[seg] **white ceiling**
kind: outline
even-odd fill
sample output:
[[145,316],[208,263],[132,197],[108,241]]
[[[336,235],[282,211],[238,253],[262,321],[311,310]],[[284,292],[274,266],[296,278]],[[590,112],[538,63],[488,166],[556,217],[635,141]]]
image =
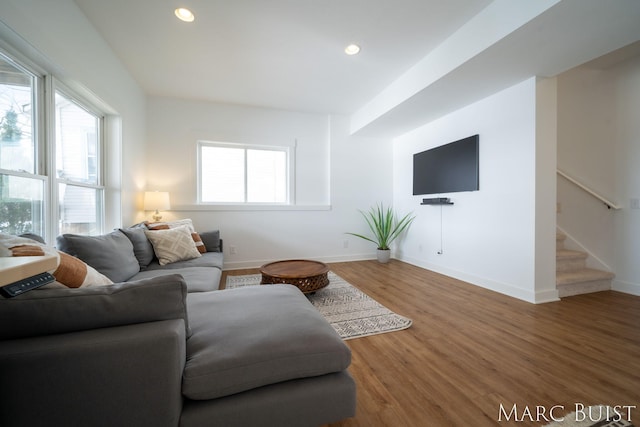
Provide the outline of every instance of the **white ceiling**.
[[[399,96],[400,91],[391,94],[391,102],[384,102],[390,98],[388,93],[382,93],[376,101],[352,114],[351,131],[362,135],[394,137],[531,77],[552,77],[570,69],[587,63],[592,67],[601,67],[632,57],[638,53],[636,42],[640,40],[640,0],[541,0],[537,2],[522,0],[497,0],[477,16],[470,32],[468,24],[458,32],[468,35],[456,46],[452,47],[448,39],[443,46],[447,46],[447,54],[462,52],[470,45],[483,39],[481,28],[486,28],[489,33],[500,24],[514,20],[517,28],[482,47],[482,50],[450,65],[443,75],[430,81],[422,81],[415,92]],[[412,86],[442,62],[444,55],[437,56],[438,62],[432,60],[433,54],[424,58],[429,67],[418,66],[419,74],[409,73],[397,79],[393,87]],[[519,18],[529,8],[531,13]],[[375,108],[381,103],[384,108]]]
[[[361,107],[489,4],[490,0],[190,0],[74,0],[79,6],[147,94],[228,103],[260,106],[299,111],[349,114]],[[190,25],[177,20],[172,12],[179,6],[189,7],[197,17]],[[354,41],[362,47],[361,54],[351,57],[344,54],[343,48]]]
[[[364,135],[393,137],[532,76],[553,76],[623,47],[628,47],[589,65],[594,66],[609,64],[638,53],[636,41],[640,40],[640,0],[413,0],[74,0],[148,95],[266,107],[305,112],[350,114],[351,132]],[[188,6],[196,15],[195,23],[180,22],[173,14],[174,8]],[[363,48],[358,56],[346,56],[343,48],[355,42]],[[436,70],[443,71],[439,77],[429,80]]]

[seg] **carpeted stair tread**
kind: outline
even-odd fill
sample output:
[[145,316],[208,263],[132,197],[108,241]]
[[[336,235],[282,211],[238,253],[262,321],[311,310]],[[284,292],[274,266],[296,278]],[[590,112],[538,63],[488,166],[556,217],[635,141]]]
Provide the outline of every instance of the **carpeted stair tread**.
[[578,270],[561,272],[557,272],[556,277],[556,282],[558,286],[583,282],[587,282],[601,280],[610,280],[615,276],[613,273],[601,270],[587,268]]
[[564,243],[566,239],[567,236],[564,233],[557,231],[556,236],[556,250],[563,249],[564,249]]
[[566,249],[558,249],[556,252],[556,258],[559,259],[586,259],[588,255],[585,252]]
[[587,252],[568,249],[565,248],[565,242],[567,235],[560,230],[556,230],[556,287],[560,298],[582,294],[611,290],[611,282],[615,275],[611,272],[589,268],[585,267],[589,256]]

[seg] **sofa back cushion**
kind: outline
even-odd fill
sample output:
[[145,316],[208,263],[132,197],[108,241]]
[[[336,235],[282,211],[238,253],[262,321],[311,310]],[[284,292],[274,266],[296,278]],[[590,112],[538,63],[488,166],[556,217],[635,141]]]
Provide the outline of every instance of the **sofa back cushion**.
[[12,256],[51,256],[56,258],[56,268],[48,272],[54,276],[56,281],[45,286],[45,288],[66,287],[74,288],[105,285],[114,283],[110,279],[88,265],[79,259],[45,244],[41,240],[34,240],[30,237],[14,236],[0,233],[0,245],[9,248]]
[[56,241],[58,249],[78,258],[94,268],[114,282],[124,282],[140,271],[140,266],[134,252],[133,245],[127,236],[120,231],[116,230],[108,234],[97,236],[90,236],[71,234],[64,234],[57,237]]
[[170,274],[154,278],[97,287],[70,289],[50,289],[28,292],[11,299],[0,299],[0,340],[22,338],[87,330],[163,320],[184,319],[187,336],[190,335],[186,304],[187,286],[180,274]]
[[139,263],[140,271],[144,271],[154,259],[155,255],[153,247],[151,243],[146,236],[144,232],[146,228],[143,224],[142,226],[133,226],[129,228],[120,229],[120,231],[126,235],[132,243],[134,254]]
[[208,231],[200,233],[200,237],[206,248],[207,252],[222,252],[222,242],[220,238],[220,234],[219,230],[211,230],[213,231]]

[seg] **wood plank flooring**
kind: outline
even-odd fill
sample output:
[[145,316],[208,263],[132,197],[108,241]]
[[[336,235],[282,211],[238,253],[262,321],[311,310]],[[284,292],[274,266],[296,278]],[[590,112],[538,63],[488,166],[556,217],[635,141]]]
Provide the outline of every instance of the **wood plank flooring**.
[[[571,297],[553,303],[534,305],[392,259],[389,265],[368,261],[329,264],[331,270],[392,310],[413,320],[413,325],[407,330],[346,341],[352,351],[351,372],[356,381],[358,393],[356,417],[336,423],[331,427],[422,426],[444,427],[459,426],[541,426],[550,422],[535,413],[538,406],[545,409],[545,415],[550,421],[549,410],[556,405],[563,405],[552,412],[556,418],[575,410],[575,404],[593,405],[598,404],[640,406],[640,297],[610,291]],[[223,284],[227,275],[258,273],[258,269],[223,272]],[[631,409],[632,422],[640,427],[640,408]],[[505,409],[500,422],[500,404]]]

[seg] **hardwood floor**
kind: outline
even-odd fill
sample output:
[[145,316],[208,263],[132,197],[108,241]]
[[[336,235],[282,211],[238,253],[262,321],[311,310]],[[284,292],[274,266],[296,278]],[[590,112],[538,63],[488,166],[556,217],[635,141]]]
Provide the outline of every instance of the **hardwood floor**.
[[[571,297],[553,303],[534,305],[392,259],[388,265],[373,261],[330,263],[331,270],[392,310],[413,320],[413,325],[407,330],[345,341],[352,351],[351,372],[357,384],[357,416],[331,425],[335,427],[415,426],[449,427],[454,426],[542,426],[552,421],[549,412],[556,404],[565,407],[553,409],[552,415],[557,418],[576,409],[575,404],[593,405],[598,404],[640,406],[640,297],[610,291]],[[631,409],[631,421],[640,427],[640,408]],[[227,274],[257,274],[258,270],[236,270],[223,273],[223,284]],[[538,407],[545,410],[546,419],[537,415]]]

